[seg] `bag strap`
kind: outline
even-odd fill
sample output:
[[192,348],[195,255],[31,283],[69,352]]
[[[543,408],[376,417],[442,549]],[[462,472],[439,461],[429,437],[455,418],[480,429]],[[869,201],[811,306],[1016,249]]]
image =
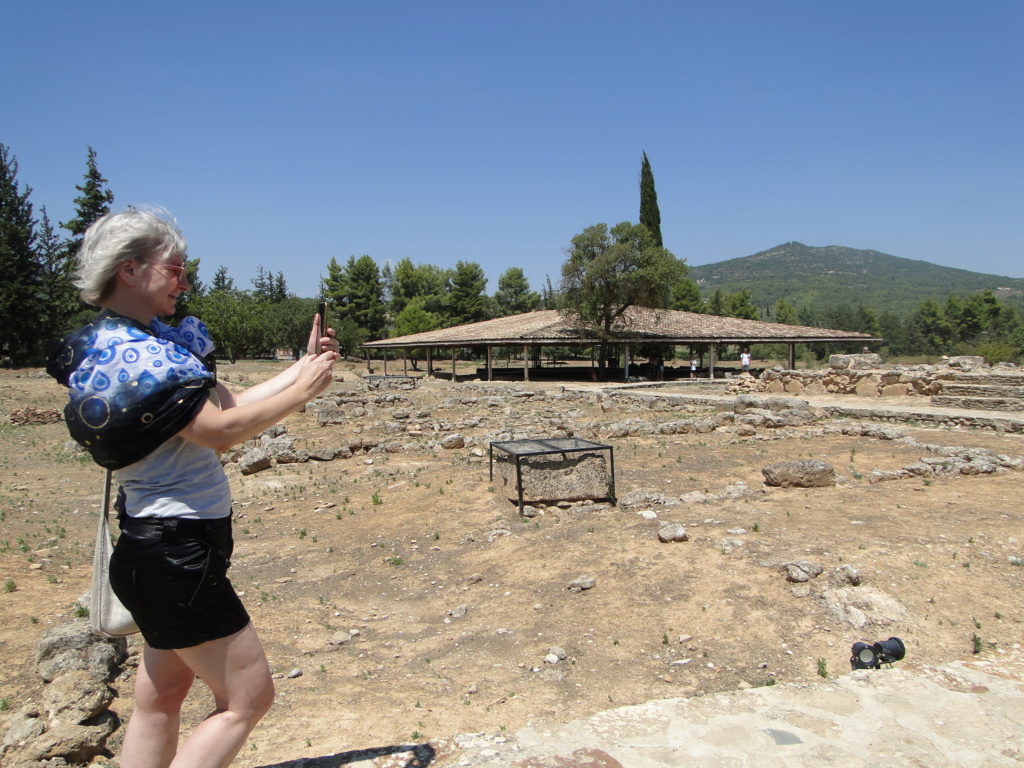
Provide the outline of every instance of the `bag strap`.
[[109,520],[110,501],[112,482],[112,471],[106,468],[105,473],[104,487],[103,494],[103,506],[102,511],[103,517]]

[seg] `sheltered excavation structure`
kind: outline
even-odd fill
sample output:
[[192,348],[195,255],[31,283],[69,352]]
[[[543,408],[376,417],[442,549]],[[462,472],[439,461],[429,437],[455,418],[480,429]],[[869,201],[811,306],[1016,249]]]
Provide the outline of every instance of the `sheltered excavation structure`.
[[[629,377],[629,350],[640,345],[685,345],[708,349],[708,364],[705,376],[715,377],[716,350],[723,345],[788,344],[789,368],[795,368],[795,344],[837,342],[865,344],[882,340],[865,333],[807,327],[634,306],[627,309],[615,326],[613,344],[623,347],[625,352],[622,377]],[[523,347],[522,381],[529,381],[532,370],[536,376],[537,368],[531,368],[532,351],[548,346],[594,347],[599,341],[594,331],[556,310],[541,310],[532,312],[415,334],[367,342],[362,347],[384,351],[384,375],[388,375],[388,350],[398,350],[402,354],[403,373],[407,373],[407,355],[409,350],[426,349],[428,375],[434,372],[433,351],[441,349],[451,349],[452,375],[455,379],[455,351],[461,348],[486,347],[486,380],[495,380],[494,347]],[[508,368],[499,372],[507,375]]]

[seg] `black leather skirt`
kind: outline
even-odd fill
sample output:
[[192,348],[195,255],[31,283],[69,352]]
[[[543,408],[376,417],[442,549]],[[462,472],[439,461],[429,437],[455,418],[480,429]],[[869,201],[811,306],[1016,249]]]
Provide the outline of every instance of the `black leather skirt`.
[[110,579],[113,590],[138,623],[142,635],[151,647],[161,649],[186,648],[233,634],[249,624],[249,616],[227,577],[233,546],[230,516],[213,520],[191,520],[176,518],[134,518],[124,515],[120,518],[121,534],[115,546],[110,565]]

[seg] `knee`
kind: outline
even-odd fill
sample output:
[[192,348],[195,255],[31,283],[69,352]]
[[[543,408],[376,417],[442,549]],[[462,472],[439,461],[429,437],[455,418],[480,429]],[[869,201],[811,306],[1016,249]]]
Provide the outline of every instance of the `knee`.
[[165,681],[158,685],[152,681],[141,677],[137,681],[134,693],[137,707],[152,712],[158,712],[175,713],[179,711],[192,686],[195,677],[191,674],[186,677],[171,681]]
[[276,694],[276,690],[272,679],[268,677],[263,687],[256,697],[254,704],[254,709],[258,714],[257,719],[262,718],[270,709],[274,702]]
[[242,705],[242,714],[253,724],[259,721],[270,709],[274,701],[276,692],[273,681],[269,675],[251,690]]

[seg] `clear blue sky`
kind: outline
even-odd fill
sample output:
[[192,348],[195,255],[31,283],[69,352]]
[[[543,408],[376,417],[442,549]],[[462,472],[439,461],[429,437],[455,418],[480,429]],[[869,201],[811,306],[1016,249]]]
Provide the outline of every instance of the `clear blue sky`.
[[222,264],[240,287],[250,287],[257,265],[284,274],[292,292],[313,296],[330,257],[370,254],[379,265],[404,258],[451,268],[459,259],[482,264],[491,294],[505,269],[520,265],[536,290],[548,275],[556,285],[569,240],[590,224],[639,220],[639,173],[644,150],[653,166],[666,248],[695,265],[742,257],[794,239],[813,246],[840,245],[1005,276],[1024,277],[1024,3],[1019,0],[894,0],[460,1],[140,2],[5,0],[0,9],[5,34],[0,53],[0,139],[19,160],[19,179],[56,222],[69,219],[91,145],[118,206],[158,203],[176,215],[207,282]]

